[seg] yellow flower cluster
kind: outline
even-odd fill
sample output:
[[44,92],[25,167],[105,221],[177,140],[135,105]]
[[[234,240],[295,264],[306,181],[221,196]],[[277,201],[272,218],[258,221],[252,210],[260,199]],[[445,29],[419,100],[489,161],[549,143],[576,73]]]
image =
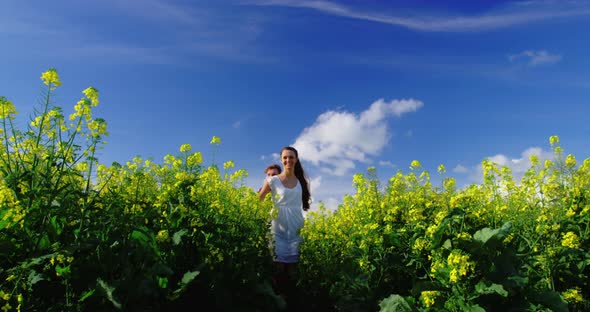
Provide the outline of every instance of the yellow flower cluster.
[[565,163],[566,167],[571,169],[575,167],[576,165],[576,159],[573,155],[569,154],[566,158]]
[[576,234],[570,231],[563,235],[561,243],[562,246],[567,248],[576,249],[580,247],[580,243],[579,238]]
[[438,297],[440,293],[439,291],[422,291],[420,296],[423,303],[426,308],[430,308],[431,307],[435,304],[436,300],[436,297]]
[[469,272],[473,271],[474,267],[473,263],[469,262],[469,256],[464,254],[459,250],[453,250],[447,258],[447,265],[451,269],[449,277],[449,281],[453,283],[459,281],[460,277],[466,276]]
[[49,86],[52,90],[56,87],[61,85],[62,84],[60,80],[59,76],[57,72],[54,68],[52,68],[47,71],[43,73],[42,72],[41,79],[45,85]]
[[563,297],[567,302],[572,303],[579,303],[584,301],[580,288],[576,287],[577,288],[571,288],[561,293]]
[[73,262],[74,258],[73,256],[67,256],[63,254],[59,254],[56,256],[52,256],[49,261],[52,266],[53,266],[57,263],[60,264],[68,264]]
[[16,224],[18,224],[23,228],[24,219],[26,215],[26,211],[21,207],[20,202],[17,198],[16,195],[12,189],[8,188],[4,179],[0,179],[0,212],[4,215],[0,221],[5,224],[4,229],[7,229],[11,227]]
[[11,101],[7,100],[4,96],[0,96],[0,119],[8,119],[13,120],[15,115],[17,114],[15,107]]
[[182,144],[180,147],[180,152],[188,152],[192,150],[192,146],[189,144]]
[[156,240],[157,242],[162,243],[166,243],[170,241],[170,238],[168,230],[161,230],[157,233]]
[[211,145],[217,145],[221,144],[221,139],[217,136],[213,136],[210,142]]

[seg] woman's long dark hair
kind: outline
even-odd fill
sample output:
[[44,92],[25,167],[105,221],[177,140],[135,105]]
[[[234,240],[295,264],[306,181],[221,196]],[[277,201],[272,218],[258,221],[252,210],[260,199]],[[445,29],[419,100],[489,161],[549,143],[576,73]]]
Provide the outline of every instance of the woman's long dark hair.
[[302,197],[303,209],[306,210],[310,207],[310,193],[308,185],[303,168],[299,159],[298,153],[296,149],[290,146],[282,148],[280,155],[282,156],[282,152],[286,150],[290,150],[290,151],[294,152],[297,159],[294,170],[295,175],[299,181],[302,187]]

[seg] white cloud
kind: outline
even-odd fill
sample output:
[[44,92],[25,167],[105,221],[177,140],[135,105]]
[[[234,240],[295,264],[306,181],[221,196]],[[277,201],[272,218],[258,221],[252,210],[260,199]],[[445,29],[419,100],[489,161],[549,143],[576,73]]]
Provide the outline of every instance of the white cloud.
[[380,161],[377,163],[381,166],[385,167],[389,167],[393,168],[396,167],[395,164],[394,164],[390,161]]
[[[321,201],[328,210],[333,211],[337,210],[339,205],[343,202],[341,201],[343,200],[332,197],[330,197]],[[317,203],[315,208],[313,207],[310,208],[312,209],[317,209],[317,206],[320,204],[318,203]]]
[[312,178],[309,183],[310,191],[312,194],[320,188],[321,184],[322,176],[319,176]]
[[262,155],[260,156],[260,160],[264,161],[268,160],[277,162],[278,160],[279,162],[279,154],[277,153],[273,153],[269,155]]
[[308,0],[261,0],[249,2],[263,6],[279,6],[312,9],[326,14],[404,27],[415,30],[424,31],[457,32],[478,31],[501,28],[521,24],[563,17],[590,15],[590,9],[586,2],[532,1],[527,5],[512,5],[504,6],[501,11],[492,12],[476,16],[420,16],[416,14],[394,15],[389,15],[378,12],[361,10],[328,1]]
[[341,204],[345,194],[354,194],[355,190],[352,184],[352,177],[342,178],[344,177],[326,176],[315,176],[314,174],[310,182],[311,190],[311,194],[313,201],[310,208],[312,210],[317,210],[320,203],[323,203],[328,209],[333,211],[337,209],[339,204]]
[[[522,152],[519,158],[511,158],[503,154],[497,154],[487,158],[501,167],[506,166],[511,169],[513,178],[515,182],[520,182],[526,171],[531,167],[530,156],[533,155],[537,155],[542,164],[545,160],[553,159],[554,155],[552,151],[547,151],[537,147],[530,147]],[[481,164],[476,166],[473,172],[471,179],[475,182],[481,183],[483,180],[483,170]]]
[[387,118],[391,116],[400,116],[409,112],[414,112],[423,106],[423,102],[413,99],[393,100],[389,102],[379,99],[372,104],[369,108],[358,115],[353,113],[342,111],[328,111],[320,115],[313,125],[304,129],[293,145],[299,151],[299,155],[302,160],[310,162],[314,165],[319,167],[322,172],[340,176],[344,175],[355,167],[355,162],[368,162],[372,156],[377,156],[389,141],[391,136],[388,127]]
[[232,127],[236,129],[239,128],[240,128],[241,124],[241,121],[237,121],[233,123],[232,126]]
[[456,166],[452,169],[453,172],[462,174],[470,172],[468,171],[470,170],[466,167],[460,164]]
[[548,64],[559,62],[562,58],[562,56],[557,54],[551,54],[545,50],[541,50],[537,51],[528,50],[522,52],[518,54],[510,55],[509,59],[512,63],[523,59],[527,60],[527,64],[532,67],[535,67],[539,65]]

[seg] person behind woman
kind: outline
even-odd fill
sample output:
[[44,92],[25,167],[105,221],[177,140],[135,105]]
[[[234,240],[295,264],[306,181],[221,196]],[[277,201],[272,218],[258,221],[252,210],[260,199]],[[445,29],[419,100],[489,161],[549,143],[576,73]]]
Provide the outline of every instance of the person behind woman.
[[299,258],[299,246],[302,241],[300,231],[304,223],[303,211],[307,211],[310,206],[310,197],[309,184],[295,148],[288,146],[281,149],[280,158],[284,168],[282,173],[267,178],[259,192],[259,198],[263,201],[268,193],[272,193],[272,198],[278,213],[271,223],[271,232],[273,240],[275,271],[274,281],[275,290],[284,297],[291,293],[295,280],[294,276]]
[[[269,177],[280,174],[282,171],[280,166],[276,164],[270,164],[264,171],[264,172],[266,176],[265,180]],[[261,191],[262,187],[260,187],[258,191],[258,193]]]
[[282,171],[280,166],[276,164],[271,164],[264,171],[267,177],[268,177],[280,174]]

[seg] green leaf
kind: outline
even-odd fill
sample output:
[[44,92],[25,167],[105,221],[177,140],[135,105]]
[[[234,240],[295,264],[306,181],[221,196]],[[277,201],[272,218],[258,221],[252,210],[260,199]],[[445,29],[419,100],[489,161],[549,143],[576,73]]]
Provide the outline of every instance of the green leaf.
[[57,235],[59,235],[61,234],[63,230],[63,226],[58,222],[57,217],[58,216],[53,216],[50,221],[50,223],[53,229]]
[[480,295],[497,294],[506,297],[508,296],[508,292],[506,291],[502,285],[493,283],[488,285],[488,284],[482,281],[480,281],[475,287],[476,292]]
[[55,270],[58,276],[63,276],[65,274],[70,273],[70,265],[62,267],[61,265],[56,265]]
[[146,244],[150,242],[150,239],[146,234],[141,231],[137,230],[133,230],[132,235],[131,233],[131,238],[141,243],[142,244]]
[[33,270],[31,270],[27,279],[27,285],[29,289],[33,289],[31,288],[38,282],[44,280],[44,277],[40,274],[37,272]]
[[413,311],[412,307],[408,303],[402,296],[396,294],[392,294],[387,298],[383,299],[379,304],[381,312],[409,312]]
[[94,288],[92,289],[87,291],[83,293],[78,302],[82,302],[84,301],[95,293],[95,289]]
[[186,287],[200,274],[200,271],[189,271],[184,274],[181,280],[178,284],[178,288],[169,296],[169,299],[174,300],[179,298],[181,294],[185,291]]
[[186,272],[181,280],[181,284],[184,285],[186,285],[193,281],[195,277],[199,275],[200,271],[193,271],[191,272]]
[[158,277],[158,286],[163,289],[166,289],[168,286],[168,278],[164,277]]
[[98,278],[97,281],[98,286],[103,290],[108,300],[113,304],[116,309],[121,309],[122,307],[120,303],[114,298],[113,293],[115,289],[109,285],[100,278]]
[[486,310],[480,306],[478,305],[474,305],[470,306],[470,311],[473,312],[486,312]]
[[567,304],[560,295],[560,294],[554,291],[548,290],[542,290],[540,291],[536,291],[529,294],[529,300],[534,303],[541,304],[555,312],[567,312],[568,308]]
[[39,246],[41,250],[45,250],[50,248],[49,247],[51,246],[51,243],[47,234],[45,232],[39,242]]
[[500,229],[496,229],[484,228],[476,232],[473,236],[473,240],[480,242],[484,245],[489,241],[493,239],[501,240],[509,231],[511,227],[511,222],[506,222]]
[[176,232],[175,232],[173,236],[173,241],[174,245],[179,245],[182,239],[182,235],[183,236],[188,233],[188,230],[184,229],[181,230]]
[[448,250],[451,250],[452,249],[452,245],[450,239],[448,239],[443,243],[442,247]]

